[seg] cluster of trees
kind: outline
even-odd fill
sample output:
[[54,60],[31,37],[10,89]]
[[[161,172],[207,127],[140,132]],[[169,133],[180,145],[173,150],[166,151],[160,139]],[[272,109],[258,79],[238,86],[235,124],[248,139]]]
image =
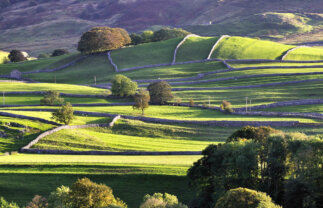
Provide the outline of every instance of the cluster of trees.
[[43,53],[39,54],[37,58],[40,59],[52,57],[59,56],[67,54],[69,54],[69,51],[65,49],[55,49],[51,54]]
[[9,53],[8,57],[11,62],[19,62],[28,60],[29,55],[28,54],[28,53],[18,50],[13,50]]
[[167,28],[163,28],[154,32],[150,30],[147,30],[139,34],[134,33],[130,35],[131,39],[131,44],[134,45],[142,44],[143,43],[154,42],[171,39],[173,38],[184,37],[191,33],[187,31],[179,28],[169,28],[165,27]]
[[[112,189],[104,184],[98,184],[94,182],[87,178],[78,179],[71,187],[63,186],[57,187],[55,191],[51,192],[48,199],[42,196],[37,195],[27,204],[26,208],[127,208],[127,204],[117,197],[114,196]],[[140,208],[187,208],[187,206],[179,202],[177,197],[173,195],[169,194],[156,193],[152,195],[148,195],[144,196]],[[4,198],[0,197],[0,208],[19,208],[18,204],[11,202],[7,202]]]
[[61,105],[59,109],[55,110],[52,114],[51,120],[52,119],[58,122],[63,123],[66,125],[68,125],[73,121],[74,117],[74,111],[72,105],[71,106],[70,102],[66,102],[66,104],[62,104],[64,103],[64,99],[60,97],[60,93],[55,91],[50,91],[46,92],[43,98],[43,99],[40,100],[41,105],[50,105],[48,106],[57,105]]
[[142,111],[142,115],[144,115],[144,110],[149,107],[149,103],[160,104],[165,104],[173,99],[173,96],[171,91],[171,87],[166,81],[162,81],[151,83],[147,88],[147,90],[140,90],[137,92],[138,87],[137,83],[133,81],[127,77],[119,74],[115,76],[115,77],[112,81],[112,85],[111,89],[112,95],[117,96],[123,97],[128,96],[133,96],[135,103],[133,106],[134,109],[138,109]]
[[227,140],[225,144],[211,145],[203,151],[203,157],[199,160],[189,169],[188,174],[191,185],[197,189],[198,197],[192,202],[192,207],[197,207],[201,208],[214,207],[216,203],[228,190],[242,187],[265,192],[278,204],[282,205],[287,208],[292,208],[319,207],[323,202],[323,185],[322,156],[323,143],[322,138],[313,138],[299,133],[287,134],[269,127],[250,127],[248,126],[241,129],[232,134]]

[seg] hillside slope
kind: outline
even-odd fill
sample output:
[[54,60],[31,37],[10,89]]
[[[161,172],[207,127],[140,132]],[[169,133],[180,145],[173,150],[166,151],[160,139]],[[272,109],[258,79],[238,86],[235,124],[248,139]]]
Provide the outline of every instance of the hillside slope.
[[[269,36],[285,36],[298,31],[302,33],[320,29],[322,8],[321,0],[310,0],[306,1],[294,0],[271,1],[263,0],[182,0],[116,0],[106,1],[100,0],[96,1],[90,0],[77,1],[71,0],[11,0],[0,4],[0,49],[7,51],[14,48],[25,50],[33,55],[37,55],[41,52],[47,52],[57,48],[75,49],[78,40],[81,34],[93,26],[107,25],[114,27],[123,27],[130,31],[139,31],[153,26],[164,25],[180,27],[194,25],[208,25],[211,21],[212,25],[206,27],[188,28],[194,32],[206,35],[217,35],[226,33],[230,35]],[[225,29],[219,31],[218,24]],[[267,24],[275,18],[274,24]],[[265,21],[261,23],[260,19]],[[285,13],[289,13],[286,17]],[[241,20],[242,24],[237,20]]]

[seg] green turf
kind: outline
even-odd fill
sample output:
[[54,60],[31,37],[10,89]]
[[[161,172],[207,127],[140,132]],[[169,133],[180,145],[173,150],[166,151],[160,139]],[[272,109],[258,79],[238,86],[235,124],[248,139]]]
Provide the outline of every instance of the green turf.
[[167,125],[146,123],[138,121],[126,120],[119,121],[113,128],[93,128],[69,130],[65,130],[57,132],[40,140],[33,148],[38,149],[56,149],[63,150],[86,151],[98,150],[118,152],[123,151],[200,151],[210,144],[215,144],[219,142],[223,142],[228,137],[227,133],[225,137],[219,138],[219,133],[224,132],[218,128],[214,128],[199,126],[185,126]]
[[240,37],[230,37],[228,38],[224,38],[219,44],[216,48],[212,55],[212,58],[231,59],[279,59],[285,52],[294,46],[290,46],[269,41],[260,40],[248,38]]
[[178,62],[190,61],[195,60],[202,60],[207,58],[213,46],[216,42],[218,39],[218,37],[191,37],[187,39],[186,40],[182,46],[178,49],[176,60]]
[[5,74],[10,74],[11,70],[17,69],[22,72],[32,71],[34,70],[45,69],[54,68],[65,64],[72,61],[79,57],[79,54],[73,53],[74,54],[69,54],[60,56],[42,59],[28,61],[15,63],[4,64],[0,65],[0,75]]
[[[229,62],[228,64],[233,67],[235,68],[250,67],[255,67],[272,66],[308,66],[323,65],[323,63],[297,63],[279,62],[250,62],[245,63],[233,62]],[[270,69],[273,70],[275,69]],[[300,69],[302,69],[301,67]]]
[[323,60],[323,49],[321,48],[304,47],[293,50],[289,53],[285,59],[286,60]]
[[111,54],[111,56],[114,62],[118,67],[120,69],[139,66],[154,64],[171,63],[173,58],[173,54],[175,49],[177,45],[183,38],[177,38],[164,41],[148,43],[142,44],[135,46],[128,47],[113,51]]
[[47,91],[52,90],[57,91],[62,93],[79,94],[94,94],[103,95],[107,93],[107,90],[85,86],[77,85],[64,84],[44,83],[29,83],[9,82],[0,82],[0,88],[2,92],[21,91]]

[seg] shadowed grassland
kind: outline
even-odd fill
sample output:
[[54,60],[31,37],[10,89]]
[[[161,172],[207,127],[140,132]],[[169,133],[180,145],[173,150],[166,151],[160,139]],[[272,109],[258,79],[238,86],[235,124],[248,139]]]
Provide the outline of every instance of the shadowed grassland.
[[212,58],[231,59],[278,59],[288,50],[294,47],[294,46],[285,45],[273,42],[241,37],[230,37],[222,40],[213,53]]
[[10,74],[11,70],[17,69],[22,72],[26,72],[35,70],[44,69],[48,69],[57,67],[65,64],[70,62],[74,60],[80,56],[78,53],[74,53],[70,54],[54,57],[29,61],[15,63],[11,63],[5,64],[0,65],[0,75],[6,74]]
[[191,37],[187,39],[186,40],[182,46],[178,49],[176,60],[178,62],[190,61],[195,60],[202,60],[207,58],[213,46],[219,38],[217,37]]
[[323,104],[317,104],[315,105],[299,105],[293,106],[279,107],[264,109],[262,110],[266,111],[285,112],[296,112],[313,113],[319,113],[323,114]]
[[[97,83],[106,83],[111,81],[117,73],[115,73],[110,65],[106,63],[108,59],[102,55],[97,55],[88,57],[82,62],[73,66],[60,71],[50,73],[46,73],[32,74],[27,76],[30,78],[39,81],[53,83],[55,75],[58,83],[85,84],[94,84],[94,76],[96,76]],[[164,79],[179,78],[195,76],[200,73],[208,72],[227,68],[220,62],[209,62],[205,63],[200,63],[181,65],[169,66],[165,66],[161,67],[140,69],[132,71],[125,72],[119,73],[121,74],[135,80],[148,79],[156,79],[160,78]],[[76,77],[72,79],[69,77]]]
[[[0,137],[0,155],[2,153],[1,152],[16,151],[23,146],[27,144],[32,140],[36,138],[40,133],[55,127],[52,125],[43,123],[35,121],[33,121],[25,119],[20,119],[0,116],[0,131],[6,133],[8,137]],[[12,122],[17,123],[27,127],[13,127],[7,124]]]
[[323,60],[323,49],[321,48],[305,47],[301,47],[303,48],[299,48],[292,51],[287,55],[286,60]]
[[113,51],[111,54],[111,56],[114,62],[118,67],[120,69],[139,66],[154,64],[171,63],[173,58],[173,54],[175,49],[177,45],[183,38],[177,38],[164,41],[148,43],[142,44],[135,46],[128,47]]
[[[44,155],[21,154],[17,155],[7,156],[1,158],[0,172],[0,194],[7,199],[15,201],[21,204],[26,204],[36,194],[40,194],[46,197],[57,187],[61,185],[71,185],[77,178],[88,177],[92,180],[98,183],[104,183],[111,187],[116,195],[126,201],[129,207],[138,207],[144,195],[148,193],[161,192],[165,192],[177,195],[181,201],[188,202],[191,198],[193,194],[188,188],[188,182],[185,175],[187,170],[200,156],[105,156],[59,155]],[[27,185],[26,181],[29,181]]]
[[238,89],[224,90],[207,90],[185,91],[181,91],[173,92],[174,96],[181,98],[183,103],[188,103],[189,99],[194,99],[195,102],[208,104],[209,98],[212,105],[219,106],[223,100],[230,101],[234,107],[245,107],[245,98],[247,97],[252,100],[252,105],[258,105],[291,100],[306,99],[321,99],[323,96],[323,82],[309,82],[307,83],[302,83],[271,87]]

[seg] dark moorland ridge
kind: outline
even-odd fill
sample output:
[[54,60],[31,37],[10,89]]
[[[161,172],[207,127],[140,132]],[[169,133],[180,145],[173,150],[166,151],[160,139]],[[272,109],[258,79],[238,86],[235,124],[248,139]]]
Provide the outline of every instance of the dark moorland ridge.
[[[100,0],[96,1],[86,0],[81,1],[69,0],[8,0],[0,2],[0,50],[9,50],[13,48],[19,48],[38,55],[39,52],[48,51],[54,48],[64,47],[73,50],[81,34],[94,26],[102,26],[121,27],[133,32],[143,30],[155,26],[173,26],[182,27],[194,33],[205,35],[220,35],[224,34],[253,36],[265,38],[284,38],[290,35],[310,33],[321,34],[322,30],[318,27],[323,21],[322,13],[323,5],[320,0],[203,0],[112,0],[108,1]],[[318,40],[303,39],[308,42],[319,40],[322,35],[318,35]],[[294,13],[287,17],[285,13]]]

